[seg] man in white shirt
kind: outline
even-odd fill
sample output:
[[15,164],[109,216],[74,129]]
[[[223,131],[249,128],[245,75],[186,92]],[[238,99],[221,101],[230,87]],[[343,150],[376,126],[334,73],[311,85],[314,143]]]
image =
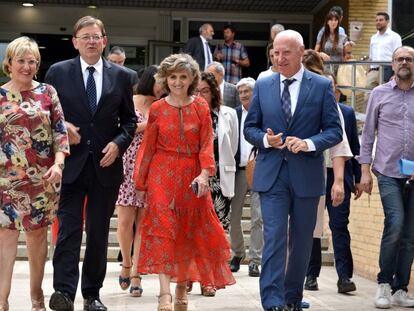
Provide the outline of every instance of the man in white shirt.
[[232,84],[227,82],[224,80],[225,72],[224,66],[220,63],[215,61],[208,65],[206,71],[211,73],[214,75],[218,85],[219,85],[221,96],[223,100],[223,105],[230,107],[235,108],[240,105],[240,101],[238,92],[236,86]]
[[183,51],[192,56],[196,60],[200,67],[201,72],[202,71],[206,70],[207,66],[213,61],[213,56],[211,52],[211,48],[208,41],[212,40],[214,34],[214,30],[211,24],[206,23],[200,26],[199,30],[200,36],[194,37],[189,39]]
[[[388,27],[390,16],[384,12],[378,12],[376,15],[376,29],[379,31],[371,37],[370,44],[369,57],[371,61],[386,62],[392,62],[392,54],[395,49],[402,46],[402,41],[400,35],[393,31]],[[373,88],[379,85],[379,73],[380,67],[377,65],[372,65],[367,75],[367,87]],[[388,82],[393,74],[392,70],[391,66],[384,66],[384,82]]]
[[[246,175],[246,166],[253,146],[245,140],[243,132],[244,124],[253,95],[255,80],[249,77],[241,79],[236,85],[242,105],[236,107],[239,127],[239,145],[238,150],[235,156],[236,164],[235,187],[235,193],[231,205],[230,228],[231,248],[233,253],[233,257],[230,263],[230,268],[232,272],[237,272],[240,267],[240,263],[245,256],[245,248],[241,220],[246,195],[249,190]],[[263,221],[261,215],[259,195],[257,192],[251,192],[250,200],[251,214],[251,229],[249,251],[249,276],[254,277],[260,277],[259,264],[260,266],[263,246]]]

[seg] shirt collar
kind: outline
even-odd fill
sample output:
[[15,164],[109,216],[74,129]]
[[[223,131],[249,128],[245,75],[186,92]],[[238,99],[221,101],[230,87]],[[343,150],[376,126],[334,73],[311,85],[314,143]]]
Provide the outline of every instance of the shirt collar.
[[[398,87],[397,83],[396,83],[395,79],[391,79],[389,83],[390,83],[391,87],[394,89]],[[413,82],[410,88],[413,89],[414,87],[414,82]]]
[[387,27],[386,31],[382,34],[378,31],[377,30],[377,35],[390,35],[392,31],[390,28],[391,27]]
[[[294,79],[300,83],[302,81],[304,72],[304,68],[302,64],[299,70],[299,71],[290,78],[289,79]],[[280,80],[281,84],[284,80],[288,79],[284,75],[280,74]]]
[[92,65],[90,65],[83,60],[81,56],[80,59],[80,60],[82,72],[83,74],[87,69],[88,67],[93,66],[98,73],[98,74],[102,74],[103,66],[103,64],[102,57],[99,58],[98,62]]
[[205,44],[205,42],[209,42],[201,35],[200,36],[201,39],[203,44]]
[[242,112],[245,113],[243,112],[247,113],[249,111],[247,110],[246,110],[244,106],[241,104]]

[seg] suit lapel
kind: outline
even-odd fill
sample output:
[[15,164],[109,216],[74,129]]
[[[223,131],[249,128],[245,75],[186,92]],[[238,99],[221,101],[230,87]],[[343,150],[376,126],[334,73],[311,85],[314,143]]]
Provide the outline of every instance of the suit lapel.
[[74,89],[79,91],[79,95],[82,104],[79,106],[83,107],[86,112],[91,116],[91,112],[89,108],[88,100],[87,96],[81,68],[80,61],[80,57],[78,56],[79,57],[75,58],[72,64],[70,72],[71,80],[75,85]]
[[97,114],[104,104],[105,100],[105,98],[109,92],[110,90],[111,84],[110,73],[112,65],[104,59],[103,60],[103,73],[102,71],[103,76],[102,87],[102,91],[100,99],[98,103],[96,112]]
[[305,69],[303,76],[300,87],[296,108],[291,120],[290,125],[294,122],[296,116],[299,115],[301,109],[302,109],[306,102],[308,95],[309,97],[311,86],[311,77]]
[[274,98],[275,100],[277,121],[279,124],[283,124],[283,128],[287,128],[287,123],[284,112],[283,111],[281,103],[280,88],[280,74],[275,74],[277,75],[273,75],[271,85],[270,92],[272,93],[270,97],[268,98]]

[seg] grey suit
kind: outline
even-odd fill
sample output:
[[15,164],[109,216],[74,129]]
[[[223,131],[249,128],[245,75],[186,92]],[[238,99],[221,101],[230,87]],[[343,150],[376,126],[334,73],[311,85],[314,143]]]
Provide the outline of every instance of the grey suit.
[[223,101],[224,105],[230,107],[235,108],[240,105],[240,101],[238,93],[236,86],[230,83],[224,81],[223,97]]

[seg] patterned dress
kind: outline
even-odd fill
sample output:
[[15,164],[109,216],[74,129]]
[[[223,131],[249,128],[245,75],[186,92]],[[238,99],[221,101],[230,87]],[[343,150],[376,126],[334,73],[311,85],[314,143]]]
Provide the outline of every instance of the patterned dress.
[[221,288],[236,283],[229,268],[230,248],[229,243],[214,210],[210,193],[198,199],[189,186],[193,179],[199,175],[202,169],[207,169],[210,175],[214,175],[215,165],[213,153],[212,126],[208,104],[199,96],[189,105],[179,108],[172,106],[162,99],[152,104],[143,141],[138,153],[134,178],[138,190],[147,191],[147,207],[142,229],[142,241],[138,269],[142,273],[164,273],[171,276],[174,282],[192,281]]
[[[124,180],[120,187],[119,193],[116,205],[121,206],[130,206],[139,208],[144,207],[144,202],[138,200],[136,195],[136,191],[133,180],[133,174],[135,165],[135,161],[138,149],[142,141],[143,136],[143,132],[135,134],[133,140],[123,156],[123,168]],[[145,121],[144,120],[144,116],[137,110],[135,110],[137,117],[138,123]]]
[[230,222],[230,216],[231,198],[225,197],[222,193],[220,185],[219,159],[218,129],[218,120],[219,116],[217,111],[211,111],[212,123],[213,127],[214,139],[214,153],[217,170],[216,171],[216,175],[211,177],[210,180],[211,193],[213,201],[214,208],[219,219],[224,229],[227,230],[229,226]]
[[54,163],[54,156],[56,152],[63,152],[69,155],[69,144],[62,109],[56,91],[52,86],[45,84],[40,84],[33,89],[16,93],[0,88],[0,196],[0,227],[16,230],[31,231],[48,225],[53,221],[58,203],[60,191],[60,184],[50,184],[42,177]]

